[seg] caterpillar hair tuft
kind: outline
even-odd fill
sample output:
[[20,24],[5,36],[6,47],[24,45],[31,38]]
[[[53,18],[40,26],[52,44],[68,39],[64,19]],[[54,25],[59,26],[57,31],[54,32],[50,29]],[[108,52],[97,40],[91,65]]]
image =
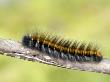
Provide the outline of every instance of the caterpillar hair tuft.
[[23,46],[36,50],[40,51],[41,52],[45,53],[49,56],[56,58],[58,58],[64,60],[68,60],[74,62],[74,61],[81,62],[100,62],[103,58],[102,54],[101,53],[96,46],[94,47],[92,43],[87,44],[83,42],[83,43],[76,41],[72,41],[63,39],[57,36],[53,36],[48,34],[49,33],[32,33],[34,34],[29,34],[28,36],[28,34],[23,37],[22,42]]

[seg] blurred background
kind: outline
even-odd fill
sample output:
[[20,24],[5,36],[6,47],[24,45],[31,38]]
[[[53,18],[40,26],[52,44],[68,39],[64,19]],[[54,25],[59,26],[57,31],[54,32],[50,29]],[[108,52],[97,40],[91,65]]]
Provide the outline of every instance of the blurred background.
[[[29,32],[32,32],[38,29],[41,31],[44,31],[57,34],[70,39],[82,41],[93,42],[98,45],[103,54],[105,58],[110,58],[110,53],[109,55],[110,49],[110,0],[0,0],[0,38],[7,39],[11,39],[17,41],[21,41],[23,35]],[[83,71],[65,69],[52,66],[39,63],[35,62],[31,62],[18,59],[4,56],[0,55],[0,82],[97,82],[106,82],[110,81],[110,77],[107,75],[97,73],[87,72],[81,72]]]

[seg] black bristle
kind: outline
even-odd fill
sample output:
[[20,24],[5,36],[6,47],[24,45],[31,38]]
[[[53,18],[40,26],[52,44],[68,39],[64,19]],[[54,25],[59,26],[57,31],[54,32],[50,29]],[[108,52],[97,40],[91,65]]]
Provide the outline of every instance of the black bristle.
[[23,45],[28,47],[32,38],[31,37],[27,35],[28,36],[24,36],[22,40],[22,43]]

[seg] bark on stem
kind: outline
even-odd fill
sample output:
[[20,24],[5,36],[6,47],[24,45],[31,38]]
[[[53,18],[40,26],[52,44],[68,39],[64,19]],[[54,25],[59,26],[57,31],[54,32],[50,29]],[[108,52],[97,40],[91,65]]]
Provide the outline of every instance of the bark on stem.
[[36,50],[32,50],[22,46],[23,45],[19,42],[14,41],[12,40],[0,39],[0,54],[13,57],[22,59],[30,61],[40,62],[45,64],[52,65],[65,68],[79,70],[88,71],[95,72],[99,73],[110,74],[110,60],[106,59],[104,59],[100,62],[99,63],[93,62],[84,62],[80,63],[82,62],[77,62],[63,61],[64,60],[54,58],[49,56],[44,53],[40,52]]

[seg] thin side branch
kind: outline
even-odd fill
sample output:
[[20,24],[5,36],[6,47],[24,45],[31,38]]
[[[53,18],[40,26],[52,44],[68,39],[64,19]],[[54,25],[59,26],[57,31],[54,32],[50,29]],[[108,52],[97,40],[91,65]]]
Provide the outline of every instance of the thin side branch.
[[40,62],[42,63],[56,66],[66,68],[78,70],[88,71],[95,72],[99,73],[110,74],[110,60],[106,59],[103,59],[100,63],[92,62],[81,62],[83,63],[79,62],[71,62],[66,60],[64,61],[60,59],[57,59],[47,55],[44,53],[42,53],[36,50],[32,50],[22,46],[23,45],[19,42],[14,41],[10,40],[8,40],[0,39],[0,54],[3,54],[4,55],[13,57],[22,59],[30,61]]

